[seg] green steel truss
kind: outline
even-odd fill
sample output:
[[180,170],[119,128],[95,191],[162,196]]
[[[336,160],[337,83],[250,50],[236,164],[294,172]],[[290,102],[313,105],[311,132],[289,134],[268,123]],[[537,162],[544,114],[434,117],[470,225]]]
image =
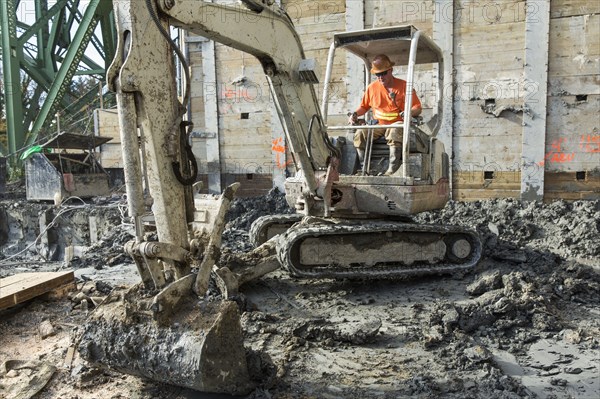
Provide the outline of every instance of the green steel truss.
[[[2,68],[8,136],[8,148],[0,148],[0,154],[16,154],[22,149],[32,144],[48,128],[56,113],[60,113],[62,119],[76,118],[78,113],[86,103],[99,99],[98,89],[76,97],[69,91],[75,75],[93,76],[104,83],[106,68],[113,58],[116,42],[111,0],[0,0],[0,55],[2,59]],[[24,73],[35,82],[34,88],[25,97],[21,82]]]

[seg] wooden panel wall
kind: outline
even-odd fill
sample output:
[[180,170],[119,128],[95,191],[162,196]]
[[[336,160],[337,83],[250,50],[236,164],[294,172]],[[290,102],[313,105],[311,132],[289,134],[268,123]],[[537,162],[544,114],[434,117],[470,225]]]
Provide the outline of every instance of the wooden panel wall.
[[453,169],[453,194],[456,199],[464,200],[494,197],[517,197],[520,190],[519,169],[521,146],[522,117],[520,113],[524,90],[522,80],[524,56],[525,16],[522,11],[524,2],[500,1],[472,3],[457,8],[454,20],[454,66],[456,71],[454,93]]
[[[315,58],[318,62],[319,68],[318,77],[320,83],[314,86],[319,104],[322,100],[323,86],[328,53],[333,32],[345,31],[346,21],[346,0],[327,0],[317,1],[295,0],[283,0],[282,4],[291,18],[297,30],[303,45],[307,58]],[[346,113],[354,107],[352,99],[347,98],[347,84],[348,78],[346,60],[342,57],[338,57],[333,69],[328,104],[330,123],[344,123],[347,119]]]
[[[526,16],[534,17],[538,9],[534,0],[500,0],[480,2],[453,1],[454,13],[448,13],[443,5],[430,0],[348,0],[364,2],[364,26],[368,28],[412,23],[431,37],[436,20],[451,20],[454,25],[454,86],[444,87],[445,95],[453,96],[453,131],[454,194],[457,199],[474,199],[494,197],[520,197],[523,120],[523,103],[533,95],[531,84],[524,81]],[[546,138],[544,163],[522,173],[541,173],[544,177],[546,198],[591,198],[599,196],[600,132],[600,2],[581,0],[551,0]],[[266,176],[288,161],[283,155],[275,162],[274,149],[283,150],[275,141],[273,132],[281,131],[281,127],[272,110],[272,104],[260,65],[252,57],[219,45],[217,49],[217,80],[221,149],[223,175]],[[346,0],[280,0],[297,27],[308,57],[316,58],[320,66],[319,78],[323,79],[332,32],[346,30]],[[346,112],[356,107],[358,99],[348,98],[346,87],[350,79],[344,58],[340,57],[333,71],[334,83],[329,101],[330,123],[344,123]],[[196,129],[201,132],[203,93],[207,83],[199,81],[202,56],[191,47],[193,95],[192,108]],[[425,105],[427,117],[435,103],[434,90],[430,87],[431,73],[422,69],[417,70],[416,84]],[[194,151],[202,158],[202,134],[194,140]],[[322,86],[316,87],[319,100]],[[403,70],[397,69],[396,74],[401,77]],[[248,79],[239,84],[243,75]]]
[[551,1],[550,45],[549,52],[549,73],[548,122],[544,163],[545,175],[545,199],[600,199],[600,25],[600,2],[577,0]]
[[[518,111],[523,100],[523,86],[521,80],[523,69],[524,47],[524,13],[517,12],[523,2],[504,1],[492,3],[473,3],[459,11],[461,16],[455,19],[454,54],[456,77],[454,99],[455,120],[454,127],[454,161],[461,169],[467,167],[484,171],[491,168],[507,170],[520,162],[521,120]],[[518,112],[506,111],[496,114],[503,107],[511,107]]]
[[218,89],[218,102],[222,172],[234,174],[257,173],[272,173],[268,169],[271,164],[270,146],[272,129],[277,129],[277,121],[272,121],[270,109],[272,104],[268,86],[260,63],[252,56],[219,44],[216,48],[216,55],[218,68],[217,73],[219,82]]

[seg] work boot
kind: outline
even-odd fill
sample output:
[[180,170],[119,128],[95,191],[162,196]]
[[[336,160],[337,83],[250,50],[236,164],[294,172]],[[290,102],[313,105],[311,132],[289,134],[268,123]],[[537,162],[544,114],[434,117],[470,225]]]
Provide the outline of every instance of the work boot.
[[364,164],[365,154],[365,150],[360,148],[356,148],[357,153],[359,162],[357,173],[362,173],[362,169]]
[[401,164],[402,158],[402,148],[400,147],[393,147],[389,146],[390,150],[389,165],[387,170],[384,174],[388,176],[394,174],[399,168]]

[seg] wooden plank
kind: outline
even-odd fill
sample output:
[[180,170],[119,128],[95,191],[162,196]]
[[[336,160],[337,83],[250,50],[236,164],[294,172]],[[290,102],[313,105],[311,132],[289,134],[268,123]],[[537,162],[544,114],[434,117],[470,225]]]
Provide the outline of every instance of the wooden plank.
[[[306,34],[301,36],[302,41],[304,50],[309,54],[313,51],[318,51],[328,49],[331,43],[331,34],[316,35],[312,34]],[[343,31],[344,28],[343,25],[339,27],[331,29],[331,31]],[[324,63],[326,60],[320,60],[319,63]]]
[[[440,47],[443,53],[444,62],[442,71],[437,65],[430,75],[426,73],[424,79],[428,79],[433,84],[438,85],[443,84],[442,89],[454,87],[455,83],[454,66],[454,18],[443,18],[441,12],[444,10],[449,11],[449,15],[454,15],[454,2],[446,2],[443,0],[434,0],[435,9],[438,11],[438,17],[433,25],[433,38]],[[448,154],[453,154],[453,135],[454,115],[452,107],[454,101],[453,94],[453,90],[449,89],[446,93],[442,93],[442,108],[440,129],[437,136],[443,143]],[[423,95],[421,100],[423,105],[430,105],[433,109],[433,114],[438,114],[437,103],[437,95],[436,90],[431,90],[431,94],[430,99]],[[453,166],[452,166],[453,160],[451,156],[450,161],[450,181],[452,181]]]
[[0,310],[10,307],[46,293],[67,284],[74,282],[74,274],[71,270],[66,272],[42,272],[22,273],[0,279]]
[[262,146],[240,146],[236,147],[229,147],[224,153],[222,159],[227,163],[237,162],[241,163],[264,164],[270,164],[271,160],[271,153],[270,148],[266,148]]
[[324,24],[330,24],[338,22],[340,18],[344,23],[345,4],[345,0],[310,1],[300,0],[287,0],[284,2],[284,8],[296,26],[300,25],[299,21],[304,20],[310,22]]
[[596,200],[600,199],[600,195],[596,192],[582,191],[573,193],[561,191],[546,191],[544,197],[544,202],[551,202],[557,200],[577,201],[578,200]]
[[514,169],[516,165],[520,165],[521,139],[520,134],[500,137],[494,134],[487,136],[464,136],[454,140],[454,150],[455,162],[460,169],[476,168],[478,170],[505,170]]
[[430,37],[432,36],[432,25],[434,17],[433,11],[434,7],[432,1],[418,1],[418,2],[407,0],[400,1],[396,0],[371,0],[365,2],[365,28],[399,25],[413,25]]
[[456,6],[454,17],[456,26],[462,26],[464,30],[474,27],[478,27],[499,26],[523,22],[528,12],[535,15],[536,11],[535,7],[527,7],[524,0],[511,0],[507,1],[462,2]]
[[[478,74],[484,72],[495,72],[495,74],[491,73],[489,78],[483,79],[477,75],[476,81],[494,80],[499,78],[504,80],[507,77],[518,77],[517,72],[523,68],[523,48],[500,53],[496,53],[492,50],[488,51],[475,52],[459,55],[455,59],[455,66],[468,68],[467,70],[475,70]],[[498,65],[504,65],[500,71]]]
[[502,70],[494,69],[493,66],[498,64],[461,64],[455,61],[454,67],[457,73],[455,79],[458,86],[459,93],[463,93],[462,97],[465,101],[469,99],[464,93],[469,93],[474,89],[483,94],[478,96],[483,98],[484,92],[480,89],[489,86],[500,85],[507,88],[506,92],[511,95],[516,90],[523,90],[523,84],[521,76],[523,67],[522,62],[522,58],[519,57],[512,60],[505,60]]
[[551,20],[550,35],[549,74],[553,76],[594,75],[598,73],[598,58],[600,55],[600,15],[590,15],[556,19]]
[[569,17],[570,16],[592,14],[600,14],[600,2],[587,0],[564,0],[560,1],[550,1],[551,18]]
[[[224,132],[230,136],[234,134],[235,136],[240,135],[255,136],[257,133],[269,136],[272,129],[270,125],[271,118],[271,114],[267,112],[246,109],[244,110],[237,110],[240,112],[231,112],[221,115],[221,119],[222,125],[221,132]],[[242,113],[248,113],[248,119],[242,119]]]
[[316,22],[310,18],[302,19],[296,25],[296,29],[301,38],[312,36],[323,38],[329,37],[331,40],[330,33],[333,31],[340,31],[345,29],[344,20],[344,14],[337,14],[330,16],[331,20],[325,23],[317,21]]
[[100,156],[100,164],[105,168],[119,168],[123,167],[123,163],[122,148],[120,144],[104,144],[101,149]]
[[[357,106],[363,94],[365,86],[365,69],[364,62],[349,52],[345,52],[345,54],[338,54],[333,65],[345,63],[344,71],[339,71],[332,65],[332,81],[330,82],[328,98],[334,100],[340,91],[339,88],[343,87],[347,96],[342,95],[338,97],[351,105],[345,108],[352,111],[357,108]],[[365,6],[364,1],[358,1],[346,0],[346,5],[345,30],[350,31],[362,30],[365,27],[363,18]],[[327,117],[330,118],[333,106],[328,99],[327,106]],[[335,77],[343,77],[343,86],[336,82],[334,81]],[[328,119],[328,123],[331,123],[332,119]],[[328,55],[325,55],[325,61]],[[322,91],[318,94],[322,95]],[[321,97],[318,101],[322,101]]]
[[505,60],[502,70],[481,64],[455,64],[457,89],[456,95],[456,99],[469,100],[479,98],[517,98],[523,95],[525,89],[522,79],[522,58],[518,61],[513,61]]
[[263,148],[250,148],[237,147],[233,148],[228,148],[227,151],[223,154],[222,161],[223,166],[222,170],[231,173],[237,173],[241,174],[252,173],[261,173],[270,172],[274,167],[272,159],[271,151]]
[[232,135],[227,133],[223,133],[221,143],[223,152],[227,152],[233,148],[238,148],[250,150],[250,148],[255,148],[267,152],[271,149],[271,138],[270,136],[254,134],[244,134]]
[[496,191],[504,193],[510,192],[512,197],[514,192],[518,192],[520,188],[520,171],[493,171],[493,179],[484,179],[484,171],[470,172],[453,171],[453,186],[454,190],[466,192],[479,190],[488,191]]
[[[271,165],[271,152],[258,149],[247,149],[246,151],[241,147],[229,149],[223,157],[223,161],[225,164],[224,170],[230,171],[233,170],[227,166],[230,165],[248,165],[249,169],[252,165],[252,170],[259,168],[263,168],[267,165]],[[244,172],[239,173],[247,173],[244,167]]]
[[551,20],[551,31],[550,42],[555,48],[557,53],[561,53],[567,50],[574,55],[581,53],[597,55],[600,50],[598,46],[600,39],[597,34],[600,28],[598,24],[600,21],[600,15],[588,15],[584,16],[576,16],[568,18],[555,19]]
[[576,95],[580,94],[595,95],[600,95],[600,75],[588,75],[566,76],[562,77],[556,76],[550,76],[549,81],[549,92],[551,96]]
[[233,174],[230,173],[222,175],[222,179],[227,186],[235,182],[239,182],[241,184],[235,195],[242,198],[264,195],[273,187],[272,178],[271,174],[245,173],[247,174]]
[[550,67],[549,73],[551,77],[585,76],[590,76],[597,73],[598,65],[598,61],[590,60],[590,58],[594,58],[599,59],[598,55],[592,55],[589,59],[586,55],[580,54],[579,55],[569,56],[557,55],[553,56],[549,59],[550,63],[549,69]]
[[[482,171],[476,172],[455,172],[454,187],[453,194],[454,198],[463,201],[481,200],[491,198],[520,198],[520,172],[495,172],[498,176],[498,180],[505,182],[500,184],[493,182],[486,184]],[[600,174],[593,171],[588,171],[584,179],[578,180],[576,172],[546,172],[544,179],[544,201],[549,201],[554,199],[575,200],[595,200],[600,199]]]
[[[505,136],[520,136],[522,123],[522,112],[515,112],[508,110],[504,111],[497,117],[482,110],[485,105],[485,100],[482,99],[473,101],[454,101],[454,113],[456,115],[454,126],[454,137],[471,136],[471,137],[482,136],[498,136],[501,138]],[[513,106],[518,109],[520,105],[518,98],[514,100],[497,100],[495,106],[498,110],[505,106]]]
[[[456,55],[465,56],[463,55],[486,53],[495,53],[499,56],[502,54],[498,52],[498,46],[502,45],[503,50],[511,52],[524,50],[524,40],[525,34],[520,30],[502,30],[491,32],[482,29],[481,31],[477,31],[471,32],[461,35],[461,42],[456,45]],[[505,42],[502,37],[503,33],[506,34]],[[519,24],[520,29],[522,29],[522,24]]]
[[548,128],[546,134],[545,159],[545,168],[550,171],[579,171],[596,169],[600,163],[600,121],[598,117],[598,110],[600,106],[600,95],[588,95],[585,101],[578,101],[575,96],[550,97],[548,104]]
[[524,25],[524,21],[510,21],[506,23],[476,25],[469,23],[465,23],[464,20],[462,25],[456,23],[457,32],[460,36],[461,42],[471,44],[487,45],[482,40],[490,40],[494,41],[499,45],[503,45],[508,43],[508,38],[513,39],[524,38],[525,32],[523,31]]
[[469,201],[482,200],[494,198],[519,198],[520,194],[520,190],[509,190],[487,189],[453,189],[452,195],[455,200],[464,201]]
[[545,172],[545,178],[546,186],[545,193],[552,193],[559,194],[566,197],[574,197],[570,194],[576,194],[580,196],[583,194],[590,199],[600,199],[600,173],[592,171],[585,172],[585,176],[578,180],[578,176],[577,172]]

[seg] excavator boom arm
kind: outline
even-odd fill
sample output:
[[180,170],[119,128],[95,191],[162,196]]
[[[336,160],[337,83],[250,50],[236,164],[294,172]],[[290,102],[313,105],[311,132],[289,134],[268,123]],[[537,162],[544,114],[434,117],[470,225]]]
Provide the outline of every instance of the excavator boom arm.
[[327,169],[330,154],[334,150],[327,139],[315,91],[312,83],[303,81],[299,69],[301,61],[305,59],[301,42],[288,15],[276,5],[268,6],[256,1],[246,1],[237,6],[224,5],[203,1],[177,1],[171,2],[159,1],[160,13],[163,17],[168,18],[170,24],[255,56],[262,65],[293,156],[305,178],[307,186],[311,192],[315,193],[319,184],[314,172]]
[[[142,197],[142,176],[147,176],[147,183],[153,202],[152,210],[155,217],[159,241],[183,248],[190,248],[187,224],[193,220],[193,206],[191,192],[186,186],[193,182],[193,174],[184,168],[195,160],[190,148],[186,149],[187,139],[184,118],[186,104],[181,104],[172,54],[175,47],[169,36],[170,26],[176,26],[256,56],[262,64],[289,144],[289,148],[305,182],[307,196],[323,196],[328,186],[324,180],[332,156],[336,151],[327,136],[313,84],[303,80],[298,67],[305,57],[302,45],[290,19],[281,8],[248,0],[237,6],[215,4],[209,1],[169,0],[113,0],[118,37],[116,56],[109,68],[107,79],[110,87],[117,95],[124,159],[124,165],[130,212],[140,232],[142,223],[135,220],[143,215],[146,205]],[[190,270],[176,261],[175,267],[183,266],[177,276],[182,277]],[[140,233],[136,236],[139,243],[142,239]],[[185,103],[190,93],[183,96]],[[140,148],[144,158],[139,158]],[[138,128],[142,131],[138,140]]]

